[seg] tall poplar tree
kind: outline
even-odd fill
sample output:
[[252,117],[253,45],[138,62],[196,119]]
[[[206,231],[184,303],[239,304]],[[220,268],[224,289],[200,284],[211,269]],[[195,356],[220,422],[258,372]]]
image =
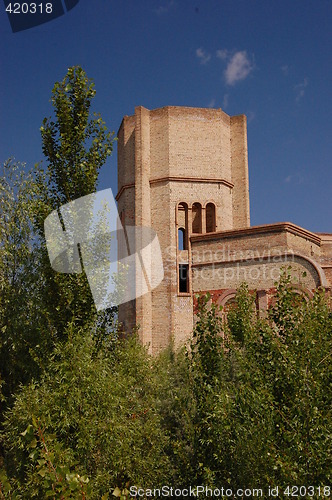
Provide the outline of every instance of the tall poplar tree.
[[[64,79],[54,85],[51,101],[54,109],[54,117],[44,119],[41,129],[42,141],[42,149],[47,161],[48,182],[47,187],[47,198],[48,212],[76,199],[96,191],[98,176],[100,169],[112,152],[114,138],[113,133],[109,132],[99,113],[91,113],[92,102],[96,93],[93,81],[89,79],[83,69],[78,66],[70,67]],[[81,326],[96,317],[96,311],[85,274],[60,274],[51,269],[46,251],[44,257],[45,289],[45,300],[52,324],[55,328],[58,338],[63,338],[67,325],[72,322],[77,326]],[[45,218],[49,213],[40,213],[39,230],[43,234],[43,226]]]
[[58,341],[67,340],[67,325],[81,326],[93,322],[97,315],[85,274],[61,274],[54,271],[51,266],[44,239],[44,221],[49,214],[62,205],[96,190],[99,170],[112,151],[113,136],[107,129],[100,115],[91,113],[92,102],[95,95],[94,84],[80,67],[72,67],[61,82],[55,84],[52,92],[53,118],[44,119],[41,129],[43,150],[47,161],[47,168],[43,169],[39,164],[28,172],[25,166],[12,160],[6,162],[0,174],[0,382],[5,401],[0,410],[0,421],[3,409],[11,403],[14,394],[20,385],[28,383],[31,378],[37,379],[47,366],[49,357]]
[[41,130],[43,152],[47,160],[50,178],[49,195],[54,208],[95,191],[97,186],[98,174],[102,166],[112,152],[113,146],[113,135],[108,130],[100,115],[96,113],[91,114],[91,105],[96,93],[93,81],[89,79],[83,69],[78,66],[70,67],[64,79],[60,82],[55,83],[52,93],[51,101],[54,109],[54,118],[44,118]]

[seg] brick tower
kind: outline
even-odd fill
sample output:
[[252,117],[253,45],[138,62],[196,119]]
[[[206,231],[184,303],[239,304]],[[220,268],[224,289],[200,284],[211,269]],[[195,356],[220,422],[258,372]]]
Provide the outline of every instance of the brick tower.
[[193,326],[192,253],[191,235],[249,228],[250,224],[246,119],[244,115],[230,117],[220,109],[209,109],[168,106],[150,111],[142,107],[136,107],[134,115],[124,117],[118,133],[118,208],[122,224],[152,227],[157,233],[162,251],[165,275],[162,283],[148,294],[120,306],[119,317],[126,331],[130,331],[135,325],[139,325],[139,334],[144,344],[148,344],[150,352],[154,354],[173,342],[177,346],[189,339]]

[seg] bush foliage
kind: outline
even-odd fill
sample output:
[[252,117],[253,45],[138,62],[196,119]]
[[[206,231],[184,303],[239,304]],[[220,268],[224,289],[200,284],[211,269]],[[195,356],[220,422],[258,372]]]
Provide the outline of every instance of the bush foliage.
[[183,487],[203,484],[213,488],[222,484],[233,488],[291,484],[326,485],[330,480],[329,459],[331,455],[331,365],[330,358],[332,319],[326,296],[318,291],[312,300],[299,302],[290,285],[290,279],[285,272],[278,286],[276,303],[265,319],[258,318],[252,304],[252,297],[244,284],[238,291],[235,308],[228,313],[228,321],[223,322],[216,307],[210,303],[209,297],[201,298],[191,345],[175,354],[171,349],[153,360],[133,335],[130,339],[103,343],[96,354],[94,338],[89,328],[77,330],[69,326],[68,341],[55,350],[47,370],[39,382],[34,382],[21,389],[3,424],[2,438],[5,454],[7,493],[1,492],[10,498],[112,498],[112,493],[126,495],[130,486],[157,487],[166,484]]

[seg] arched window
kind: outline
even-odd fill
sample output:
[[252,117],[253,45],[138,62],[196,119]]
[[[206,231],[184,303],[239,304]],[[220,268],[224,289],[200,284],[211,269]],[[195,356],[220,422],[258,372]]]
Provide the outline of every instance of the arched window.
[[180,227],[178,230],[178,249],[181,250],[187,250],[187,244],[186,233],[184,228]]
[[202,208],[200,203],[194,203],[192,206],[192,233],[202,233]]
[[184,202],[178,203],[177,212],[177,216],[178,238],[178,250],[188,250],[188,205]]
[[215,205],[212,203],[208,203],[206,206],[206,232],[215,232],[216,230],[216,220]]
[[[287,287],[289,289],[290,293],[290,298],[292,306],[297,307],[298,307],[305,304],[305,303],[309,301],[309,299],[313,297],[313,293],[311,291],[300,285],[294,284],[292,284]],[[275,295],[270,299],[269,304],[269,308],[273,308],[276,306],[277,302],[276,295]]]

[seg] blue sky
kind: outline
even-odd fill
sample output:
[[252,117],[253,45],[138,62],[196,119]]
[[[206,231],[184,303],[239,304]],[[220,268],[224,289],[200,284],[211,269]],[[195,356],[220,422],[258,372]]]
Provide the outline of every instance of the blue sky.
[[[100,112],[111,130],[117,131],[123,116],[133,114],[135,106],[142,105],[150,109],[170,105],[175,105],[222,108],[229,115],[246,114],[248,118],[248,132],[251,220],[252,225],[288,220],[313,231],[332,232],[332,1],[325,0],[80,0],[77,6],[64,15],[50,22],[25,31],[13,33],[1,2],[0,27],[1,32],[0,73],[0,152],[2,161],[12,156],[31,165],[43,159],[39,129],[44,117],[51,114],[50,96],[53,85],[64,77],[69,66],[80,65],[95,82],[97,92],[93,110]],[[116,150],[101,172],[100,187],[116,189]]]

